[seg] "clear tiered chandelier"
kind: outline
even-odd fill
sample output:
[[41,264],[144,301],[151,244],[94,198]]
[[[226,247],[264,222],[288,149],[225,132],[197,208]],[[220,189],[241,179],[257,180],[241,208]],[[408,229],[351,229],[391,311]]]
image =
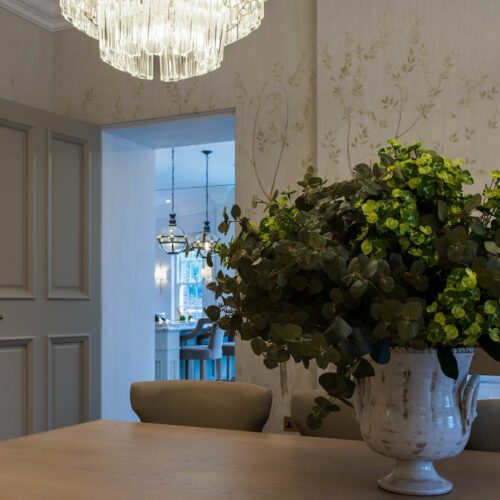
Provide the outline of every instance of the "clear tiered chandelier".
[[264,16],[264,0],[60,0],[62,15],[77,28],[90,36],[99,40],[101,58],[114,67],[140,78],[153,79],[153,57],[158,56],[160,63],[160,74],[163,81],[174,81],[201,75],[217,69],[222,62],[224,47],[246,36],[259,26]]

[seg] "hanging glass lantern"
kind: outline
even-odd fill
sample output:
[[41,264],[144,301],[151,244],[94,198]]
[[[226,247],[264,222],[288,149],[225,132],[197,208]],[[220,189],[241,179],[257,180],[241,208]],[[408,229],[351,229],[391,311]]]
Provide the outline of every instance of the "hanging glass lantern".
[[215,244],[215,239],[214,235],[210,232],[210,223],[208,217],[208,179],[209,157],[212,151],[205,150],[201,152],[206,156],[206,184],[205,188],[206,194],[205,200],[206,216],[206,220],[204,221],[204,225],[203,232],[197,235],[194,242],[193,249],[197,251],[199,255],[201,255],[204,259],[210,253],[214,250]]
[[172,171],[171,194],[172,211],[170,215],[170,222],[168,226],[162,229],[160,233],[157,237],[158,243],[165,252],[170,255],[177,255],[184,251],[188,242],[188,239],[184,231],[181,227],[177,226],[174,205],[174,196],[175,186],[174,182],[175,162],[174,148],[172,148]]

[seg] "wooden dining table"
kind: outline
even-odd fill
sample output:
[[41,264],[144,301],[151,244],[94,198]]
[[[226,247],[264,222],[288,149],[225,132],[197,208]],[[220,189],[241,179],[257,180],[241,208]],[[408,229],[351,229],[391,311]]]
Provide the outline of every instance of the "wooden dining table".
[[[377,489],[376,479],[391,470],[391,459],[374,454],[364,442],[274,434],[267,434],[188,427],[101,420],[24,437],[0,443],[0,499],[75,500],[105,500],[268,499],[278,500],[363,499],[396,499],[396,495]],[[489,500],[500,499],[500,454],[484,452],[466,451],[457,457],[440,461],[437,465],[438,471],[454,483],[454,489],[446,499]]]

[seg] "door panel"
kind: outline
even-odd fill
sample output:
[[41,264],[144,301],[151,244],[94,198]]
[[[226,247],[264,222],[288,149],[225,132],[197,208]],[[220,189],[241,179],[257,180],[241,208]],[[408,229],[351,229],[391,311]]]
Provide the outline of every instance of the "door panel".
[[0,162],[0,212],[8,216],[0,217],[0,280],[0,298],[33,298],[33,212],[34,190],[33,177],[34,173],[33,140],[33,128],[29,125],[0,119],[0,150],[2,158]]
[[88,387],[90,374],[89,367],[89,335],[68,335],[66,336],[49,336],[48,341],[48,393],[47,404],[48,414],[47,418],[49,429],[78,424],[89,419],[88,410]]
[[101,261],[101,152],[99,127],[8,101],[0,99],[0,316],[0,392],[0,440],[98,418],[101,414],[101,295],[100,291]]
[[33,355],[32,350],[34,338],[12,338],[10,339],[0,339],[0,408],[2,408],[2,424],[0,428],[0,440],[22,436],[32,431],[33,417]]
[[88,208],[90,204],[89,193],[90,169],[89,149],[87,140],[51,132],[48,136],[48,162],[48,244],[48,296],[52,299],[89,299],[89,269],[90,213]]

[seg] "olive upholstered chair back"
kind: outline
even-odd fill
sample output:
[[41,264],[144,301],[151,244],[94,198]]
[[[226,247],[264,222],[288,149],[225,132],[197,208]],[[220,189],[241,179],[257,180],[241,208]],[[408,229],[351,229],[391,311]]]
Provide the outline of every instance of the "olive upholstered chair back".
[[173,380],[169,381],[139,382],[131,384],[130,396],[132,408],[142,422],[202,427],[260,432],[267,421],[270,412],[272,400],[272,394],[269,389],[256,385],[232,382],[189,380]]
[[[500,399],[489,399],[487,400],[479,400],[477,404],[477,418],[473,423],[471,429],[471,435],[468,443],[466,447],[468,449],[482,451],[493,451],[500,452]],[[480,348],[476,347],[469,372],[471,374],[495,376],[500,376],[500,363],[496,361],[489,356]]]
[[321,390],[308,390],[293,392],[291,399],[291,416],[301,435],[308,436],[334,438],[339,439],[362,440],[362,438],[359,426],[355,418],[353,409],[340,403],[341,410],[330,414],[323,422],[322,426],[316,430],[309,428],[307,424],[307,417],[311,412],[314,405],[314,399],[319,396],[325,396],[325,392]]
[[467,444],[466,448],[471,450],[500,452],[500,399],[488,399],[477,401],[477,419],[472,423],[470,439]]

